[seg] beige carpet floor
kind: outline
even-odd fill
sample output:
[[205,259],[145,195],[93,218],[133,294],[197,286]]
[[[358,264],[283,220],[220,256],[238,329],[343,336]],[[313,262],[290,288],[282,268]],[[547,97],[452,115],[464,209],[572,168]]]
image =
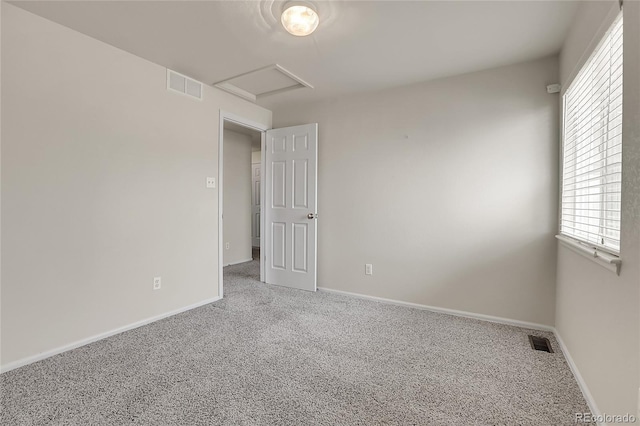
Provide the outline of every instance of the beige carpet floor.
[[527,336],[530,330],[319,292],[311,293],[265,285],[257,281],[258,261],[225,268],[225,299],[0,375],[0,424],[5,425],[506,425],[573,425],[575,413],[589,410],[552,333],[535,333],[550,338],[555,353],[532,351]]

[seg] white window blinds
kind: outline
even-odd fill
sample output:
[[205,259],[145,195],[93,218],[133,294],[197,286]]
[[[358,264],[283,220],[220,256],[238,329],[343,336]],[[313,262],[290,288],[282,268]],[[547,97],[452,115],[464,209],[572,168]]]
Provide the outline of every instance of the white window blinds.
[[620,248],[622,143],[623,27],[621,12],[610,29],[564,95],[563,164],[562,172],[561,233],[614,253],[618,253]]

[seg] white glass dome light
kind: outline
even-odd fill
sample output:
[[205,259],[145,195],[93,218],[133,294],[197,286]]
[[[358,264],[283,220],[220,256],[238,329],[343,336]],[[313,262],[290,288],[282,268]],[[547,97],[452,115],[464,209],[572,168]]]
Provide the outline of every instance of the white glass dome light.
[[286,4],[282,13],[281,20],[283,26],[289,33],[295,36],[305,36],[309,35],[315,31],[319,23],[319,17],[312,5],[304,2],[293,2]]

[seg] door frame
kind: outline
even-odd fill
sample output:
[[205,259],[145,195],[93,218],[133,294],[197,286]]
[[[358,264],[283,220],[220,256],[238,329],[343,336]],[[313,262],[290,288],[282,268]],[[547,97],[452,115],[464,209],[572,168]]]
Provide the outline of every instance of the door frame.
[[[265,143],[265,132],[270,128],[266,125],[226,111],[220,110],[219,117],[218,162],[218,267],[218,297],[223,298],[223,266],[224,243],[223,232],[223,194],[224,182],[223,178],[224,148],[224,125],[225,121],[234,123],[261,133],[261,182],[264,182]],[[264,282],[264,262],[265,258],[264,245],[264,238],[260,239],[260,281]],[[261,236],[264,228],[264,216],[262,199],[264,201],[264,185],[261,185],[261,195],[260,216]]]

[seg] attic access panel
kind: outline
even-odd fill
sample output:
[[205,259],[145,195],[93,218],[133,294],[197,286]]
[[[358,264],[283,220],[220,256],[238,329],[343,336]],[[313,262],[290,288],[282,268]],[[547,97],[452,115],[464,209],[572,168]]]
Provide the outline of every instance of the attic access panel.
[[216,87],[253,102],[264,97],[304,87],[313,88],[313,86],[277,64],[275,64],[244,73],[213,84]]

